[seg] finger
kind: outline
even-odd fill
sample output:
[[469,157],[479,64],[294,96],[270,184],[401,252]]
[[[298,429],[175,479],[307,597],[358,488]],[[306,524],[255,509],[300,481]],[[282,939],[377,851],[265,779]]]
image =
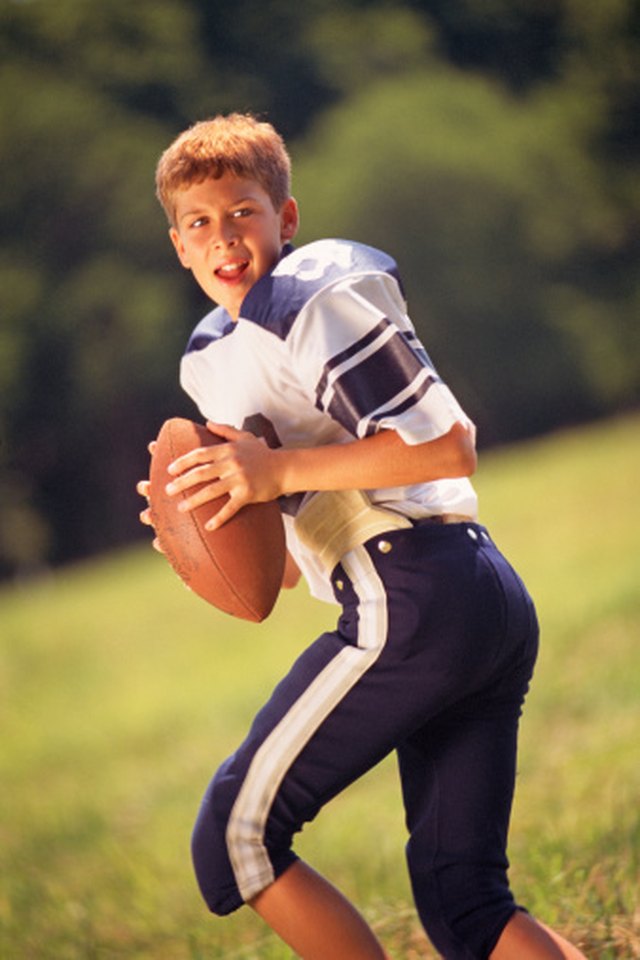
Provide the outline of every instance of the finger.
[[153,456],[157,447],[157,442],[158,441],[154,440],[148,444],[147,448],[150,454]]
[[247,433],[237,429],[231,425],[218,423],[208,420],[206,424],[208,430],[215,435],[229,441],[235,441],[242,438]]
[[206,485],[195,491],[180,501],[178,505],[178,509],[181,513],[191,511],[201,506],[219,498],[229,492],[229,485],[227,481],[221,480],[217,480],[214,482]]
[[149,496],[150,484],[150,480],[142,480],[137,483],[136,488],[137,493],[143,497],[148,498]]
[[186,472],[174,478],[166,485],[165,490],[168,495],[173,496],[180,493],[189,493],[193,487],[203,484],[217,481],[221,478],[219,465],[209,463],[204,465],[192,468]]
[[209,532],[213,532],[218,529],[232,518],[242,507],[243,503],[230,498],[205,524],[205,529]]
[[149,526],[153,526],[153,520],[152,522],[151,512],[149,508],[147,508],[141,512],[140,511],[139,517],[140,521],[145,525]]
[[191,469],[200,465],[213,463],[222,458],[226,455],[226,445],[214,445],[205,447],[195,448],[177,459],[168,465],[167,469],[170,475],[175,476],[182,474]]
[[159,538],[155,537],[152,543],[153,548],[159,553],[164,555],[164,552],[160,544]]

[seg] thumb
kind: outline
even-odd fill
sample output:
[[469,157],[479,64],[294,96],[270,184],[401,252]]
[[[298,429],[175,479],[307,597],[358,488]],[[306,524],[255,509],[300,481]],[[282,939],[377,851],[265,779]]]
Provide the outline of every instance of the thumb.
[[229,441],[235,441],[239,439],[244,435],[243,432],[228,424],[221,424],[210,421],[207,421],[206,426],[209,431],[217,436]]

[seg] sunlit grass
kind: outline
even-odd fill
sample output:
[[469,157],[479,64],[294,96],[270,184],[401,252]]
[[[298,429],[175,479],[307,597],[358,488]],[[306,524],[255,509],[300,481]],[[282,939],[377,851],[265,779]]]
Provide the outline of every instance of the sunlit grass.
[[[282,598],[271,618],[260,628],[221,616],[182,588],[164,562],[149,550],[135,549],[0,592],[0,720],[4,737],[0,757],[0,956],[9,960],[84,960],[122,957],[161,960],[286,960],[290,955],[248,910],[221,922],[208,916],[196,890],[189,858],[190,832],[201,794],[218,762],[237,744],[253,714],[300,648],[333,620],[333,610],[310,600],[304,587]],[[640,470],[640,419],[628,418],[485,455],[477,479],[483,519],[525,577],[537,603],[544,634],[540,660],[523,721],[519,780],[511,842],[512,878],[517,895],[531,910],[583,943],[589,958],[640,958],[640,843],[637,801],[640,791],[639,517],[635,487]],[[356,900],[397,960],[433,957],[414,916],[404,862],[404,828],[394,759],[390,759],[332,803],[300,837],[299,850]]]

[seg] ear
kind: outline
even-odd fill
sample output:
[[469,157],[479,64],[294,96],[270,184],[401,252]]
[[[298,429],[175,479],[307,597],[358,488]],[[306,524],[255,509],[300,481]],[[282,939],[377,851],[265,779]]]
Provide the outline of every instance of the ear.
[[190,264],[182,241],[179,233],[176,228],[172,227],[169,232],[169,235],[178,257],[183,267],[190,270]]
[[282,242],[291,240],[297,232],[299,224],[299,214],[297,202],[293,197],[289,197],[285,202],[280,212],[280,219],[281,227],[280,234]]

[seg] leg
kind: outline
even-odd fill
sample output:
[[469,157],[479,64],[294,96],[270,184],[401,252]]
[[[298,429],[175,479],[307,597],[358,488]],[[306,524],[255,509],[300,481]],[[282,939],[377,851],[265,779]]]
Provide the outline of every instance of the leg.
[[450,960],[478,960],[489,957],[505,927],[518,910],[508,883],[507,838],[515,778],[518,725],[537,650],[537,627],[532,605],[517,576],[487,538],[481,535],[474,541],[475,577],[466,592],[460,589],[456,607],[449,604],[447,620],[439,625],[438,643],[447,650],[456,650],[460,665],[453,676],[458,676],[471,663],[476,683],[464,693],[458,681],[455,699],[400,745],[398,752],[410,839],[406,850],[416,904],[424,926],[437,949]]
[[[409,738],[398,750],[410,835],[407,853],[418,911],[433,942],[448,960],[564,960],[579,960],[583,954],[516,906],[508,884],[506,847],[515,777],[519,718],[532,671],[537,647],[537,630],[533,610],[518,578],[488,540],[481,536],[477,541],[478,564],[491,568],[500,584],[505,608],[484,623],[496,637],[492,644],[476,635],[474,646],[493,653],[492,670],[471,693],[461,697]],[[483,591],[485,613],[490,591]],[[448,643],[455,643],[454,633],[449,632]],[[446,625],[439,638],[448,638]],[[476,616],[477,628],[483,622]]]
[[527,914],[518,911],[507,924],[491,956],[491,960],[587,960],[580,951],[554,931],[540,923]]
[[[504,830],[492,835],[490,852],[482,846],[492,811],[459,786],[464,767],[452,763],[448,798],[460,796],[459,821],[480,842],[474,852],[450,830],[451,848],[430,845],[429,802],[435,795],[427,782],[443,742],[437,720],[490,688],[497,702],[496,682],[516,670],[520,701],[509,710],[515,726],[536,646],[531,611],[513,574],[508,590],[494,567],[500,561],[479,555],[491,552],[490,543],[463,525],[391,534],[392,550],[377,551],[375,543],[359,549],[333,573],[337,595],[346,607],[338,632],[326,635],[306,651],[258,717],[245,744],[219,772],[206,799],[194,835],[194,859],[203,894],[213,912],[224,914],[247,902],[311,958],[316,956],[319,926],[326,946],[327,912],[335,916],[334,942],[375,952],[361,954],[378,960],[377,946],[336,891],[297,862],[290,848],[292,835],[330,799],[399,744],[403,744],[403,781],[412,836],[410,858],[417,904],[424,922],[444,933],[447,960],[473,960],[490,956],[516,909],[507,886],[504,851],[512,775],[500,784],[485,764],[505,737],[512,755],[516,728],[496,723],[480,751],[463,751],[472,768],[479,767],[481,782],[492,786],[507,812]],[[413,731],[430,729],[431,743],[412,740]],[[309,916],[319,920],[309,925],[309,940],[299,941]],[[300,919],[291,919],[293,902],[303,909]],[[484,705],[473,721],[486,720]],[[484,923],[477,932],[478,909]],[[460,733],[455,723],[447,732]]]
[[[585,960],[583,954],[563,938],[515,906],[509,890],[506,858],[504,854],[512,789],[511,750],[504,738],[509,728],[507,717],[497,719],[504,708],[494,704],[495,718],[487,702],[482,708],[483,719],[477,718],[467,733],[461,715],[453,725],[439,719],[429,731],[430,742],[425,740],[426,733],[398,751],[407,782],[405,789],[411,836],[407,851],[417,904],[423,923],[435,945],[448,958],[490,958],[494,960]],[[504,760],[499,752],[506,748]]]
[[329,956],[334,960],[388,960],[387,956],[363,918],[337,890],[305,864],[299,861],[249,903],[277,934],[304,960],[325,960]]
[[479,960],[489,957],[502,931],[517,910],[508,882],[506,846],[514,776],[516,724],[512,718],[509,731],[502,711],[495,707],[496,715],[492,719],[488,702],[477,706],[470,700],[465,710],[460,703],[408,740],[398,751],[410,839],[407,846],[407,858],[416,905],[423,924],[433,944],[447,960]]
[[[290,872],[297,859],[291,850],[291,838],[330,799],[377,762],[394,747],[394,734],[379,710],[380,681],[370,681],[386,644],[387,632],[386,604],[382,586],[373,575],[365,577],[364,599],[348,583],[343,588],[352,610],[341,618],[340,630],[322,636],[302,654],[256,718],[245,742],[219,769],[205,796],[193,837],[194,864],[203,895],[212,912],[223,915],[237,909],[243,902],[254,903],[266,888],[274,887],[273,896],[259,900],[262,905],[281,901],[301,871]],[[285,873],[290,873],[286,883],[278,883]],[[365,556],[361,562],[369,570]]]
[[[408,555],[396,575],[399,585],[396,601],[389,596],[376,564],[389,564],[388,550],[358,548],[334,573],[335,590],[345,608],[337,632],[324,635],[301,656],[255,720],[246,742],[218,771],[205,797],[193,837],[194,864],[203,895],[212,912],[225,915],[246,902],[263,907],[266,916],[269,905],[286,903],[285,891],[301,889],[293,880],[310,875],[293,869],[292,837],[330,799],[383,758],[429,713],[441,707],[438,690],[427,691],[423,678],[440,673],[427,644],[415,638],[423,618],[422,606],[432,609],[431,592],[424,590],[423,550],[411,531],[401,544],[396,536],[394,550]],[[406,606],[407,567],[417,566],[411,591],[420,601]],[[326,901],[328,888],[318,882],[303,885],[307,895],[315,888]],[[441,567],[439,558],[433,557],[434,575]],[[468,677],[475,677],[474,664],[468,663]],[[279,927],[278,911],[268,911]]]

